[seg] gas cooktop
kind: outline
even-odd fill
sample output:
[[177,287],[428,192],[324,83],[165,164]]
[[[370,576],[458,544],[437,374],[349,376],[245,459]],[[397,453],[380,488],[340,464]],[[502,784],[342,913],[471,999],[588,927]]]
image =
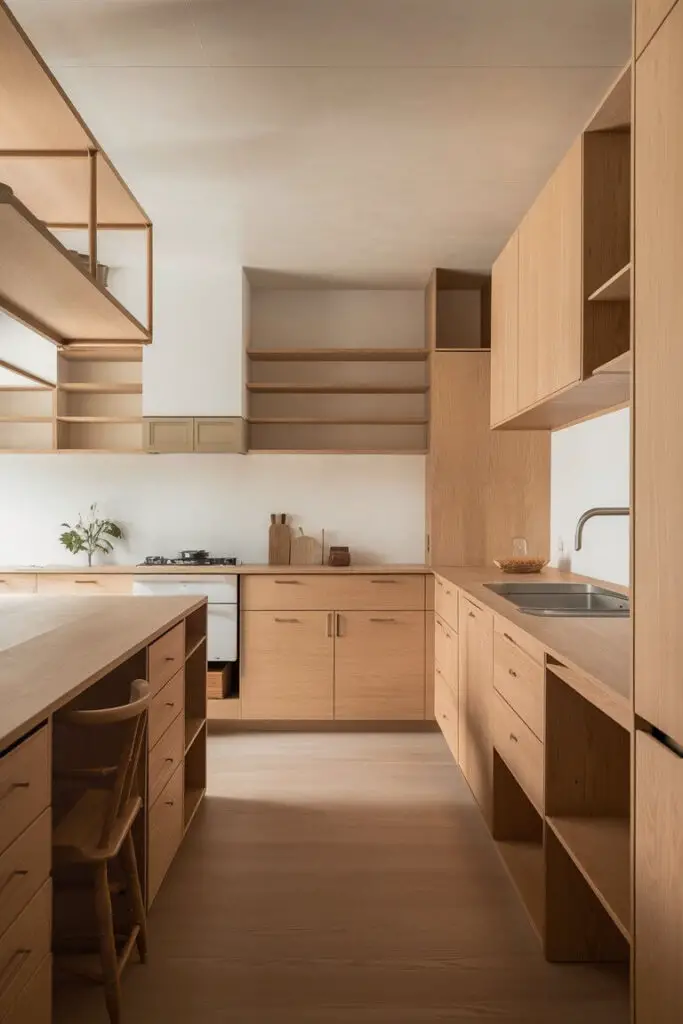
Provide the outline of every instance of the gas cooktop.
[[145,558],[143,562],[138,564],[145,566],[235,566],[239,564],[239,560],[235,557],[230,556],[212,557],[206,553],[202,553],[188,557],[183,557],[169,558],[162,556],[149,556]]

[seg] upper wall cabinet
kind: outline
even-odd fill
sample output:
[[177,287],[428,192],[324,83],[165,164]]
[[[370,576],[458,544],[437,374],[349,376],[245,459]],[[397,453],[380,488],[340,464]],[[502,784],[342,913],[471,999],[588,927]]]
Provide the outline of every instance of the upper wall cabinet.
[[487,275],[439,268],[432,271],[426,290],[425,319],[425,336],[428,349],[450,351],[489,350],[491,343],[491,277]]
[[572,146],[494,265],[492,304],[492,425],[518,429],[556,428],[628,401],[630,393],[630,290],[630,72],[623,73],[581,137]]

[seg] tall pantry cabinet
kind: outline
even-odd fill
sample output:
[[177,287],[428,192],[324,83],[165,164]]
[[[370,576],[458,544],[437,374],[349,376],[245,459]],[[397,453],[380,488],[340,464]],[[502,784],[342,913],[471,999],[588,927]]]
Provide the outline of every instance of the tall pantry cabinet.
[[634,392],[633,415],[634,447],[634,702],[636,714],[646,721],[635,742],[635,1012],[637,1024],[675,1024],[683,1014],[683,889],[680,882],[683,853],[683,636],[680,625],[683,590],[683,448],[683,408],[680,400],[683,360],[683,0],[636,0],[635,34],[634,183]]

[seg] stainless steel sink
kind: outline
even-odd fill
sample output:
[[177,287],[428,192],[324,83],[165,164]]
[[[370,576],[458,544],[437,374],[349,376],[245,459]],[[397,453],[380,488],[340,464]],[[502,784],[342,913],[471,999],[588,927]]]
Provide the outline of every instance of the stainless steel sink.
[[524,613],[533,615],[563,617],[628,617],[630,613],[630,602],[628,596],[601,587],[583,583],[522,582],[484,584],[487,588],[514,604]]

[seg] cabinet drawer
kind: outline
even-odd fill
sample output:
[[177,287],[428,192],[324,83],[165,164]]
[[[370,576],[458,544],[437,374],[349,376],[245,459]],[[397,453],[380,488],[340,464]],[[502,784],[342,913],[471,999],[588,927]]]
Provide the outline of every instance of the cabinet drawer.
[[248,610],[425,610],[425,576],[380,574],[297,575],[249,576],[242,581],[242,607]]
[[0,857],[0,936],[9,927],[50,875],[51,865],[51,812],[47,808],[9,847]]
[[496,614],[494,618],[494,631],[518,647],[534,661],[543,667],[545,656],[545,649],[541,643],[522,629]]
[[450,676],[452,667],[454,643],[456,637],[451,628],[435,613],[435,664],[441,668],[445,675]]
[[152,693],[156,692],[184,665],[185,649],[185,623],[181,622],[149,646],[148,655],[148,677]]
[[183,829],[184,767],[181,764],[164,788],[149,812],[148,895],[148,907],[155,897],[181,842]]
[[48,727],[45,727],[0,758],[0,851],[9,846],[19,835],[50,804],[50,786],[51,774]]
[[534,805],[542,814],[544,807],[544,782],[543,745],[540,741],[498,693],[494,693],[493,722],[493,734],[494,746]]
[[[185,734],[185,715],[179,712],[170,726],[163,734],[149,754],[149,802],[150,806],[154,804],[164,787],[182,762],[184,756]],[[165,693],[166,687],[161,693]]]
[[3,1024],[51,1024],[52,1018],[52,956],[47,956],[19,995],[9,1011],[9,1015],[2,1018]]
[[494,637],[494,686],[539,739],[544,739],[544,669],[542,665],[533,660],[506,635],[495,632]]
[[458,763],[458,716],[457,699],[437,668],[435,679],[435,690],[434,697],[435,717],[454,759]]
[[4,1020],[29,980],[50,953],[51,945],[52,895],[49,879],[23,910],[21,914],[0,938],[0,1020]]
[[150,750],[156,745],[179,713],[183,711],[184,705],[184,690],[185,676],[183,668],[156,693],[149,706],[149,746]]
[[132,575],[118,574],[63,574],[38,574],[37,579],[37,594],[63,594],[83,596],[113,595],[132,594]]
[[34,574],[9,573],[0,577],[0,597],[4,594],[19,593],[34,593],[36,589],[37,576]]
[[437,575],[435,578],[435,612],[457,633],[459,626],[458,603],[458,591],[456,587],[448,581]]

